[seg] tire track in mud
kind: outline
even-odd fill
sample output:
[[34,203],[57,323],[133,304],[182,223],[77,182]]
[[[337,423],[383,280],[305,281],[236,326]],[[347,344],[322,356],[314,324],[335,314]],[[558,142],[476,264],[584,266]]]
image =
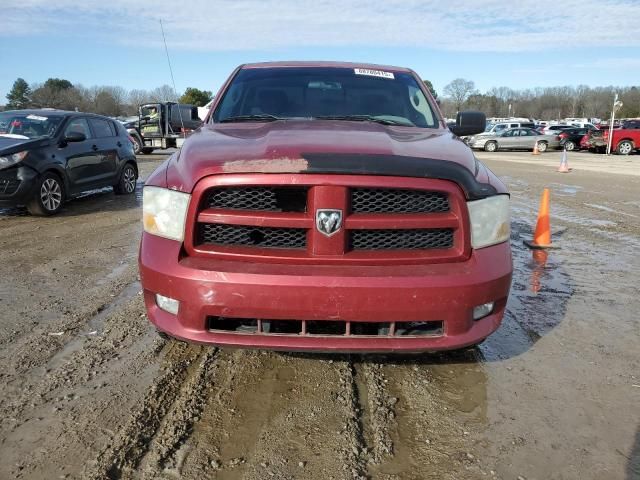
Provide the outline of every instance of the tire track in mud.
[[354,363],[353,367],[356,374],[356,382],[360,407],[362,414],[361,422],[364,426],[363,431],[365,441],[363,446],[365,461],[372,464],[379,464],[384,460],[393,456],[394,448],[390,432],[395,422],[395,415],[394,406],[398,399],[387,394],[386,387],[387,381],[382,370],[381,364],[364,357],[361,362]]
[[361,456],[362,446],[357,410],[358,406],[350,363],[341,359],[323,360],[317,356],[245,350],[221,350],[216,362],[207,400],[199,420],[193,427],[193,432],[180,448],[182,467],[171,471],[165,470],[147,478],[199,478],[260,479],[327,478],[342,479],[365,478],[365,466]]
[[[29,380],[18,399],[14,399],[6,411],[12,414],[11,424],[5,416],[2,427],[3,455],[6,459],[19,459],[20,470],[28,478],[50,478],[50,471],[76,475],[87,460],[114,435],[112,430],[122,423],[127,411],[137,400],[148,383],[147,379],[155,374],[157,358],[162,346],[149,327],[140,296],[133,294],[133,298],[116,297],[113,309],[104,309],[103,325],[96,330],[94,335],[79,336],[68,343],[68,350],[60,350],[41,371],[30,373]],[[42,437],[63,439],[41,448]],[[11,467],[10,461],[0,465],[0,478],[5,468]]]
[[148,452],[140,463],[143,478],[156,479],[161,472],[175,473],[179,477],[185,453],[180,449],[191,433],[194,425],[199,419],[207,399],[207,392],[214,383],[214,366],[219,350],[211,347],[198,347],[205,350],[194,364],[194,372],[187,375],[187,380],[183,382],[183,387],[168,413],[162,420],[156,433],[148,446]]
[[205,383],[204,382],[209,376],[216,350],[210,348],[190,345],[171,340],[165,347],[165,366],[163,372],[155,378],[152,385],[138,406],[130,413],[128,422],[116,435],[112,442],[97,457],[94,465],[86,470],[82,478],[100,479],[105,478],[113,479],[133,477],[143,459],[148,455],[147,463],[149,468],[162,468],[179,446],[180,442],[186,437],[201,408]]
[[[108,350],[114,346],[92,345],[90,364],[85,357],[80,363],[79,358],[84,355],[87,346],[102,335],[111,316],[117,314],[120,308],[127,310],[131,301],[140,291],[140,283],[136,281],[123,285],[118,293],[108,294],[112,300],[93,309],[90,314],[77,317],[72,328],[70,324],[61,325],[65,330],[64,338],[56,341],[51,335],[27,339],[29,346],[20,348],[24,352],[14,361],[19,362],[22,355],[32,355],[34,350],[43,355],[40,366],[31,365],[30,374],[24,379],[18,379],[21,387],[16,391],[17,397],[6,392],[0,403],[0,412],[11,412],[12,418],[18,418],[28,406],[33,407],[38,404],[38,399],[43,399],[47,394],[60,387],[62,382],[70,383],[78,381],[78,365],[82,364],[85,375],[82,380],[87,381],[92,376],[86,374],[87,370],[109,356]],[[135,332],[128,331],[128,336],[143,333],[139,330]],[[43,348],[41,343],[46,343],[49,348]],[[116,342],[122,342],[121,338]]]
[[[8,370],[16,375],[21,375],[34,368],[40,367],[47,363],[56,352],[64,348],[68,340],[74,336],[104,310],[109,309],[110,305],[137,279],[137,272],[135,266],[129,266],[115,279],[110,281],[109,285],[83,305],[77,310],[58,304],[59,308],[46,306],[40,314],[58,317],[43,324],[38,324],[24,336],[12,340],[4,350],[1,357],[6,361],[5,365]],[[61,311],[56,314],[56,310]]]
[[380,434],[389,439],[393,447],[390,454],[382,455],[379,463],[371,462],[369,472],[371,477],[391,480],[418,479],[458,480],[462,478],[480,478],[488,473],[480,464],[476,450],[479,430],[483,428],[486,417],[486,378],[476,350],[470,350],[458,353],[432,354],[402,358],[381,357],[373,370],[377,376],[376,383],[381,387],[382,407],[373,405],[380,410]]
[[363,373],[350,358],[347,371],[345,373],[346,380],[351,387],[347,399],[352,415],[346,425],[346,429],[355,440],[356,444],[351,452],[347,452],[348,457],[347,460],[352,465],[351,472],[354,478],[364,479],[368,478],[367,471],[367,458],[372,450],[371,446],[371,440],[369,418],[367,414],[367,403],[365,400],[368,394],[367,388],[363,386],[361,378]]

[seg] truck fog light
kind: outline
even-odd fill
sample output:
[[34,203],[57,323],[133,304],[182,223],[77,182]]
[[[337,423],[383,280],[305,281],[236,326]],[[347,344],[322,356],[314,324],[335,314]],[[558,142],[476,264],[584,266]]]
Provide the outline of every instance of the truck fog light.
[[473,319],[478,320],[492,313],[494,306],[494,302],[490,302],[474,307],[473,312]]
[[172,314],[177,315],[179,308],[179,301],[156,293],[156,303],[160,309]]

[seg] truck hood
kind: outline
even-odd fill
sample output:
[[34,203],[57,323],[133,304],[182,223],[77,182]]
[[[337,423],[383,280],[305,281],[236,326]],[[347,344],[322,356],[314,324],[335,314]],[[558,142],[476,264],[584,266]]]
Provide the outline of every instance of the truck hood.
[[[458,138],[449,131],[442,129],[424,129],[390,126],[366,122],[303,120],[293,120],[256,124],[220,124],[204,126],[187,139],[180,152],[172,157],[168,163],[166,180],[168,188],[190,192],[199,179],[209,175],[233,173],[317,173],[366,174],[431,177],[428,171],[430,165],[446,163],[474,179],[478,170],[476,160],[471,150]],[[422,166],[426,169],[424,175],[414,172]],[[410,165],[406,163],[407,158],[411,160]]]

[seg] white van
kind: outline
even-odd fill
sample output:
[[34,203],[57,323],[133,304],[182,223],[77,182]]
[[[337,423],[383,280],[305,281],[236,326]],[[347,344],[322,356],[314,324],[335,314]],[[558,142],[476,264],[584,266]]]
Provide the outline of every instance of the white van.
[[575,121],[573,122],[568,122],[566,123],[570,125],[579,128],[587,128],[591,130],[596,129],[598,128],[590,122],[583,122]]
[[489,124],[483,133],[476,135],[476,137],[481,136],[495,135],[505,130],[513,128],[535,128],[535,124],[530,121],[524,122],[512,121],[507,122],[501,122]]

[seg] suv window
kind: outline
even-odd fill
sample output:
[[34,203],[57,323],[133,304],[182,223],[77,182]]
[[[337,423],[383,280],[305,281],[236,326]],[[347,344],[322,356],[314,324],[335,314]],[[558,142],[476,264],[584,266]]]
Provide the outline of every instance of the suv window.
[[65,129],[64,134],[65,136],[72,132],[76,132],[84,134],[87,139],[93,138],[86,118],[80,118],[75,118],[71,120]]
[[96,138],[100,138],[111,137],[115,136],[111,126],[107,120],[92,118],[89,121],[94,132],[95,132]]

